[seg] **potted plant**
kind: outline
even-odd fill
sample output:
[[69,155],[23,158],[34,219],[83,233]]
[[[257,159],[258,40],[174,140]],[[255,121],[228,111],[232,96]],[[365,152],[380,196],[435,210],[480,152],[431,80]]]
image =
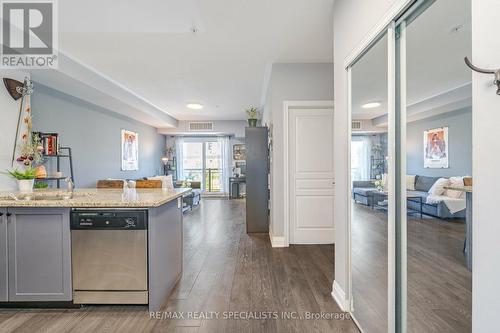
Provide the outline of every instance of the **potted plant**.
[[381,179],[377,180],[376,180],[374,184],[375,184],[376,189],[381,192],[385,190],[384,184],[383,180],[379,180]]
[[33,192],[34,183],[35,177],[35,168],[31,167],[27,167],[22,171],[17,170],[19,169],[12,170],[14,171],[9,171],[9,174],[17,180],[19,191],[24,193],[28,193]]
[[253,106],[246,110],[246,112],[248,117],[248,121],[249,127],[256,127],[257,125],[257,121],[259,117],[259,113],[258,109]]

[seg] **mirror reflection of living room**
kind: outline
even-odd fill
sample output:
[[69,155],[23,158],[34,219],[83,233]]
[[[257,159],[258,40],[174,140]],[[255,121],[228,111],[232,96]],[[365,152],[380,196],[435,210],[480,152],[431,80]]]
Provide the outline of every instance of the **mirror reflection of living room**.
[[[444,10],[449,10],[452,5],[442,1],[405,26],[407,54],[402,57],[406,86],[393,92],[404,103],[390,105],[388,95],[392,88],[388,86],[387,35],[382,36],[352,67],[351,140],[351,171],[352,285],[354,315],[364,329],[373,332],[386,332],[388,319],[387,310],[389,277],[387,268],[396,265],[406,272],[405,282],[397,287],[404,296],[407,305],[408,331],[421,332],[431,331],[453,318],[455,327],[470,331],[472,300],[472,110],[470,73],[456,53],[467,54],[471,47],[471,41],[466,28],[454,33],[444,33],[449,23],[434,20],[435,15]],[[457,14],[466,17],[465,2],[453,9]],[[431,47],[436,50],[431,57],[425,57],[423,51]],[[401,255],[392,262],[389,254],[392,249]]]

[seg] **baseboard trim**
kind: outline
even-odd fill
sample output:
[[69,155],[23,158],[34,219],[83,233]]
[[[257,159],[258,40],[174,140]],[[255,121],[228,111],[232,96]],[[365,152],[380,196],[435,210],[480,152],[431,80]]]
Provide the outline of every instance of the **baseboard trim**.
[[338,281],[334,281],[331,294],[334,299],[339,306],[342,311],[346,312],[350,312],[349,301],[346,297],[346,295],[344,291],[341,287],[337,282]]
[[271,231],[270,229],[269,234],[271,244],[273,248],[277,248],[286,247],[285,244],[285,238],[283,237],[277,237],[273,236]]

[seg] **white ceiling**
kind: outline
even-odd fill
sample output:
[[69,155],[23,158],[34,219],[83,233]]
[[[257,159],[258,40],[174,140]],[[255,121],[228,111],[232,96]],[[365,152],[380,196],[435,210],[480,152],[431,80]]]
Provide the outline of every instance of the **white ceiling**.
[[[145,0],[139,1],[65,0],[59,2],[60,36],[60,49],[65,53],[129,89],[160,109],[180,120],[222,120],[245,119],[244,109],[251,105],[260,105],[266,77],[271,64],[277,62],[333,62],[333,0],[214,0],[210,1],[192,0]],[[189,110],[184,105],[189,102],[202,103],[206,107],[201,111]],[[193,28],[199,32],[193,33]]]
[[[436,2],[407,27],[407,90],[408,112],[427,112],[431,107],[442,110],[445,105],[471,105],[471,90],[470,83],[472,78],[471,71],[465,65],[463,60],[465,56],[471,56],[471,7],[470,0],[441,0]],[[360,119],[374,119],[387,113],[387,39],[385,35],[368,53],[355,64],[352,71],[353,93],[353,118]],[[377,101],[383,103],[379,108],[371,109],[364,109],[360,106],[371,101]],[[454,33],[452,28],[462,26],[461,30]]]

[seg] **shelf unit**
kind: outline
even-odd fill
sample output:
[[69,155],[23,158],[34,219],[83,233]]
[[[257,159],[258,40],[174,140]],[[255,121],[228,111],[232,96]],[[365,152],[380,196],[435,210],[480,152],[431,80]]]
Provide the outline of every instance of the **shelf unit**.
[[167,162],[166,169],[166,175],[172,175],[173,180],[174,182],[177,181],[177,177],[176,162],[176,157],[174,156]]
[[[59,154],[51,155],[43,155],[43,159],[56,159],[56,172],[61,172],[61,159],[68,158],[70,175],[68,175],[74,184],[73,164],[72,157],[72,151],[70,147],[59,147]],[[34,180],[38,182],[49,181],[55,181],[57,188],[60,188],[60,182],[68,177],[67,175],[62,177],[55,177],[37,178]]]

